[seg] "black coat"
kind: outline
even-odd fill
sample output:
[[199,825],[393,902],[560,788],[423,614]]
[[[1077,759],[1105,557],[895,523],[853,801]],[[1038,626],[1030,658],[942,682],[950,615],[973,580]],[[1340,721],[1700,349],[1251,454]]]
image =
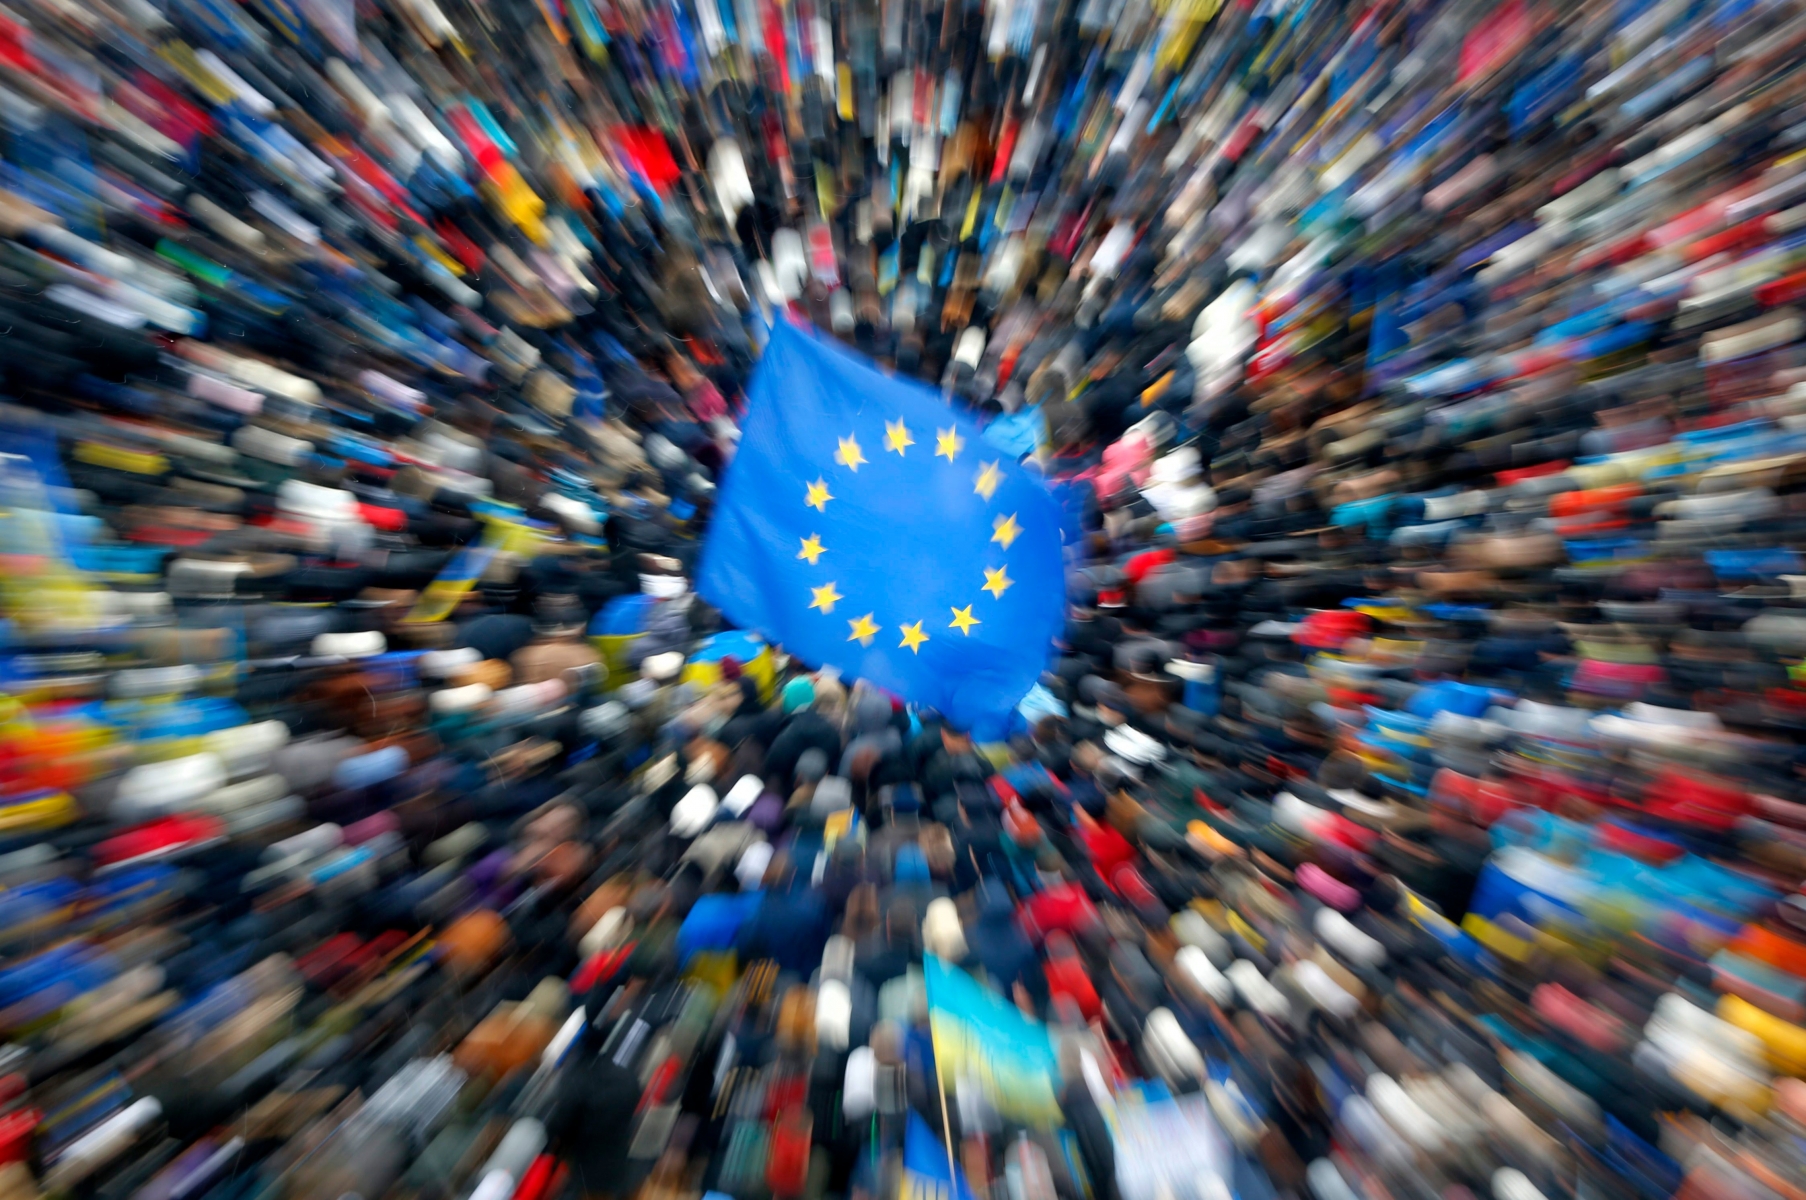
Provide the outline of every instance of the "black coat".
[[793,714],[773,741],[766,756],[767,779],[789,783],[794,774],[798,760],[807,749],[820,749],[831,766],[838,763],[842,745],[840,732],[822,716],[810,709]]

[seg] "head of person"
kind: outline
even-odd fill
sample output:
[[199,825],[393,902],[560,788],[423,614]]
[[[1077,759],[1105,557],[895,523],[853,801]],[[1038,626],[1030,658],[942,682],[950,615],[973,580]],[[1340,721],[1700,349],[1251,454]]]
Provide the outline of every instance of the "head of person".
[[797,786],[817,784],[826,774],[828,765],[826,755],[817,747],[811,747],[799,756],[795,772],[795,781]]
[[799,676],[786,683],[781,695],[781,705],[784,713],[788,715],[810,708],[816,701],[816,690],[813,680],[806,676]]

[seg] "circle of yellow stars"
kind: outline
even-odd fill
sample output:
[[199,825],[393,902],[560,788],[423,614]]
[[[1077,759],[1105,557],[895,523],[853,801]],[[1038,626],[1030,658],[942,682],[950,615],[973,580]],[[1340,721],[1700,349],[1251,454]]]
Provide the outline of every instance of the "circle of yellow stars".
[[[999,459],[980,463],[973,480],[973,492],[989,503],[1004,478]],[[955,464],[967,444],[956,426],[936,430],[934,455]],[[834,461],[853,473],[870,462],[854,435],[838,438]],[[989,541],[1007,551],[1023,531],[1015,512],[994,517]],[[902,456],[917,443],[904,420],[885,421],[884,450]],[[849,642],[857,642],[863,647],[870,647],[884,627],[875,622],[873,611],[847,620]],[[1006,564],[983,569],[984,582],[977,589],[1000,601],[1015,581],[1009,578]],[[810,608],[830,616],[845,596],[838,592],[835,580],[811,588]],[[901,638],[898,647],[919,655],[920,647],[932,639],[923,627],[927,618],[898,625]],[[972,628],[983,623],[973,612],[978,602],[950,608],[951,617],[946,626],[969,638]],[[825,515],[828,503],[834,500],[824,476],[806,484],[804,504]],[[816,568],[830,551],[814,531],[801,542],[796,558]]]

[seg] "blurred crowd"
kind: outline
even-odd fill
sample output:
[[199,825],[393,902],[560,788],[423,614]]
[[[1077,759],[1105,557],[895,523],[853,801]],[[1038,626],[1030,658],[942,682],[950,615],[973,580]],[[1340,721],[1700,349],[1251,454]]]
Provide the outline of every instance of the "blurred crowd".
[[[883,0],[0,0],[0,1200],[820,1200],[1802,1200],[1806,1195],[1806,350],[1806,6],[1795,0]],[[729,626],[691,585],[761,349],[781,321],[809,325],[940,393],[1044,479],[1064,514],[1068,624],[999,743]]]

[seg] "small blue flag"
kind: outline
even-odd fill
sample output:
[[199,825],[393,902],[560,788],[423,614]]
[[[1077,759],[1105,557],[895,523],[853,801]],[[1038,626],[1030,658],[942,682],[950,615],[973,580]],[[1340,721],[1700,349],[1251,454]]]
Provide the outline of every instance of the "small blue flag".
[[854,355],[780,320],[752,380],[740,446],[723,482],[697,579],[698,593],[739,626],[759,632],[805,662],[834,667],[943,714],[982,737],[1001,734],[1010,712],[1038,679],[1065,614],[1060,510],[1041,482],[983,439],[979,430],[926,387],[887,376]]

